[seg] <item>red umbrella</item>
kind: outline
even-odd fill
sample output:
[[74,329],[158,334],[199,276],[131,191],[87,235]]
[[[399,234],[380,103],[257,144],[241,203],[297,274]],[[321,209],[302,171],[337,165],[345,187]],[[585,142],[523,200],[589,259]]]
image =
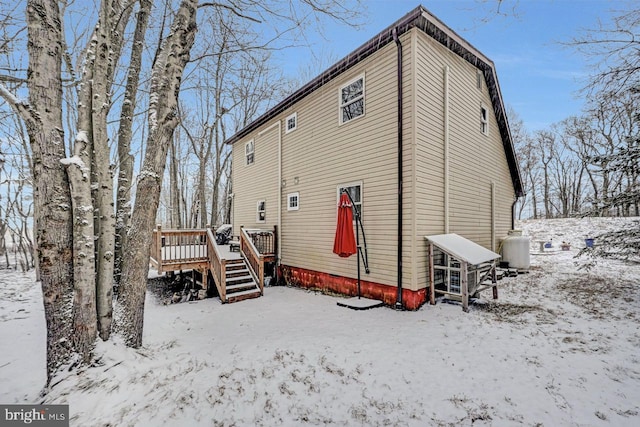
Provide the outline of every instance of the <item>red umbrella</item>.
[[338,205],[338,214],[335,238],[333,252],[341,257],[349,257],[357,252],[354,230],[353,229],[353,216],[352,205],[347,194],[342,193]]

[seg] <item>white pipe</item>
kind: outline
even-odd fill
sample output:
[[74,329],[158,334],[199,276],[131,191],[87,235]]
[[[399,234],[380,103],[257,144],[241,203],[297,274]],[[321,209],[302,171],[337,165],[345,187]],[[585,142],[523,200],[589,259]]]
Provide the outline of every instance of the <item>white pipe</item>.
[[491,181],[490,185],[491,195],[490,193],[491,201],[491,250],[495,252],[496,231],[495,218],[495,182]]
[[261,136],[276,126],[278,127],[278,180],[277,184],[278,192],[277,215],[277,239],[278,245],[277,262],[280,263],[281,257],[282,239],[281,241],[282,218],[282,129],[281,122],[279,119],[278,121],[265,129],[259,132],[258,135]]
[[449,66],[445,66],[444,71],[444,134],[444,155],[443,153],[444,161],[444,233],[449,234]]

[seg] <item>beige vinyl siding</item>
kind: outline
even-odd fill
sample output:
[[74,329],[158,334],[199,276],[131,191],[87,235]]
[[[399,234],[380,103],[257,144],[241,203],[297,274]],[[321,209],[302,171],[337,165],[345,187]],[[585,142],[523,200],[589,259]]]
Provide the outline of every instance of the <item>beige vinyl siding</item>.
[[417,267],[417,288],[427,287],[427,255],[424,235],[444,233],[444,127],[443,123],[444,113],[443,93],[444,89],[444,67],[446,63],[438,44],[417,30],[415,47],[417,64],[415,120],[416,146],[416,228],[417,232],[414,238],[416,242],[415,260]]
[[[344,259],[332,253],[336,223],[337,186],[362,181],[363,220],[367,241],[371,275],[362,274],[363,280],[396,286],[397,176],[397,119],[396,46],[391,44],[295,105],[298,116],[298,129],[283,138],[283,178],[286,182],[285,192],[300,192],[300,209],[296,212],[283,210],[282,233],[282,264],[354,278],[357,274],[356,256]],[[364,74],[365,78],[365,115],[352,121],[339,125],[338,92],[341,86]],[[297,176],[299,184],[293,184]]]
[[[449,232],[459,234],[491,249],[491,182],[495,182],[495,231],[496,239],[506,235],[511,223],[511,204],[514,199],[514,191],[499,130],[487,88],[483,81],[482,90],[477,89],[476,68],[419,31],[418,40],[419,75],[417,82],[417,128],[418,151],[416,180],[418,184],[417,199],[420,213],[417,220],[418,239],[422,242],[416,251],[420,288],[427,285],[427,268],[425,235],[444,233],[444,67],[449,67]],[[489,136],[483,135],[480,129],[480,108],[483,103],[487,107],[489,114]]]
[[[239,234],[241,225],[247,228],[271,229],[277,224],[278,194],[277,147],[278,141],[278,128],[277,126],[260,135],[256,132],[249,137],[238,142],[233,145],[233,231],[235,235]],[[256,209],[258,200],[265,200],[266,206],[266,220],[263,224],[256,221]],[[254,163],[246,166],[245,155],[245,143],[254,139]]]

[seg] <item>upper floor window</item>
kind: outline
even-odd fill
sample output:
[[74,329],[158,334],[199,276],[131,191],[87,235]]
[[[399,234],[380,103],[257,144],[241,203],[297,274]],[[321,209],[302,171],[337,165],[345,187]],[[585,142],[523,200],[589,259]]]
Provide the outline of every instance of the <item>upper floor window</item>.
[[480,117],[481,121],[480,124],[480,128],[481,132],[485,135],[488,135],[489,130],[488,111],[486,107],[487,106],[481,105],[480,112]]
[[245,144],[245,151],[246,165],[249,165],[254,163],[254,140],[251,140]]
[[342,124],[359,117],[365,115],[365,83],[364,74],[340,88],[339,95],[339,101],[340,109],[339,113],[340,117],[340,124]]
[[297,113],[292,113],[294,114],[290,115],[286,118],[286,122],[285,133],[288,133],[297,129]]

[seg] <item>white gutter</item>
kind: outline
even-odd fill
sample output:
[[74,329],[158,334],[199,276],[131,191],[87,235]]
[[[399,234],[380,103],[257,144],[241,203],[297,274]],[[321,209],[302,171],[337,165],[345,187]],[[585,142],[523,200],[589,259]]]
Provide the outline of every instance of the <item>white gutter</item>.
[[282,243],[281,239],[282,213],[282,133],[281,120],[276,120],[278,121],[257,134],[261,136],[275,127],[278,126],[278,180],[277,184],[278,192],[277,215],[277,240],[278,244],[277,263],[280,263],[281,257],[281,251]]
[[443,149],[444,165],[444,234],[449,234],[449,66],[445,66],[444,71],[444,135],[444,145]]

